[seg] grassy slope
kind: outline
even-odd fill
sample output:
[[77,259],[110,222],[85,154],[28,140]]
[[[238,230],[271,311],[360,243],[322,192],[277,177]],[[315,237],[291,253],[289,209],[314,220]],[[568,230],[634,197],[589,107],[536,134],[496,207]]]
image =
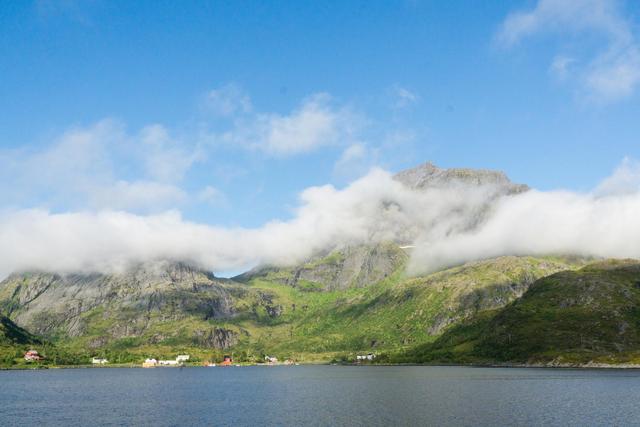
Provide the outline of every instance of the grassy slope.
[[19,359],[30,346],[42,344],[42,341],[25,330],[19,327],[8,318],[0,315],[0,365],[11,365],[15,363],[15,359]]
[[283,286],[268,280],[254,278],[249,283],[251,288],[276,294],[278,303],[284,307],[282,316],[275,318],[247,319],[236,324],[251,333],[239,344],[238,348],[254,351],[273,352],[286,356],[323,356],[372,350],[381,351],[408,349],[417,344],[435,340],[447,326],[482,311],[507,304],[521,294],[535,279],[583,264],[579,260],[523,257],[504,257],[497,259],[472,263],[419,278],[406,278],[400,269],[383,281],[370,287],[330,292],[310,292]]
[[406,354],[391,357],[395,361],[442,362],[499,362],[569,364],[582,364],[590,362],[609,363],[640,362],[640,264],[636,261],[609,261],[592,264],[578,271],[561,272],[537,281],[523,297],[503,309],[484,313],[471,321],[463,323],[449,330],[434,343],[421,345]]

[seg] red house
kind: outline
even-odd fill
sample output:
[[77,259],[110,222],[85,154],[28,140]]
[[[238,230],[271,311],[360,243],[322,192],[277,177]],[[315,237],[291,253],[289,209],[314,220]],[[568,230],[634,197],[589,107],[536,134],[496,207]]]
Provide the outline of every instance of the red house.
[[231,366],[232,364],[232,358],[229,356],[224,355],[223,362],[221,362],[221,366]]

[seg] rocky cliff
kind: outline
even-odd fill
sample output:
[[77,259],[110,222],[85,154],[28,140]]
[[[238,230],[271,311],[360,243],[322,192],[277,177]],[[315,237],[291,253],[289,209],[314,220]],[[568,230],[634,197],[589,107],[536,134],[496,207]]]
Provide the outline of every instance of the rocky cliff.
[[234,278],[234,280],[242,282],[260,278],[309,291],[318,290],[330,291],[364,287],[378,283],[404,267],[408,256],[405,250],[393,243],[385,243],[381,244],[352,246],[333,251],[325,256],[321,255],[313,258],[306,262],[294,267],[260,267]]
[[[219,279],[209,273],[182,263],[161,262],[139,266],[126,272],[114,274],[64,274],[33,272],[15,274],[0,283],[0,309],[21,326],[39,335],[54,339],[64,339],[80,337],[92,337],[86,344],[91,347],[101,347],[111,341],[129,337],[142,338],[151,343],[159,343],[166,339],[187,335],[195,342],[206,346],[223,347],[233,345],[235,332],[213,327],[206,322],[211,319],[229,319],[252,304],[263,304],[259,295],[252,293],[243,286],[225,279]],[[193,327],[187,331],[161,331],[164,325],[186,323]]]

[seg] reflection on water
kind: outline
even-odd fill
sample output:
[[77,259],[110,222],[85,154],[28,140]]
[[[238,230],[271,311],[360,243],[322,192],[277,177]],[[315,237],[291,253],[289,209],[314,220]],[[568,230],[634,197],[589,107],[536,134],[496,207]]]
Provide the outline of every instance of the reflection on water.
[[33,424],[77,426],[96,425],[357,425],[600,425],[606,424],[625,425],[640,423],[640,372],[628,370],[573,370],[448,367],[377,367],[296,366],[292,367],[258,367],[159,369],[83,369],[0,372],[0,425],[28,425]]

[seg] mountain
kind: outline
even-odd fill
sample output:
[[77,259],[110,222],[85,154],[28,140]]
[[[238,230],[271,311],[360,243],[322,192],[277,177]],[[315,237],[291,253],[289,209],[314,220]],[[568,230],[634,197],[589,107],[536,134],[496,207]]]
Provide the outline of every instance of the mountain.
[[[369,286],[382,280],[405,266],[409,256],[407,250],[412,246],[407,244],[415,239],[418,232],[408,225],[398,235],[396,241],[352,246],[340,247],[329,252],[317,254],[302,264],[293,266],[259,266],[248,272],[232,278],[244,283],[257,278],[299,288],[328,291]],[[473,212],[466,210],[455,204],[451,206],[450,216],[461,217],[453,224],[461,230],[470,230],[482,223],[492,204],[500,197],[518,194],[528,190],[527,185],[513,184],[503,172],[486,170],[462,169],[441,169],[430,163],[425,163],[414,168],[403,171],[394,176],[395,180],[418,193],[436,189],[446,191],[453,186],[463,185],[472,189],[483,187],[483,193],[486,198],[484,203],[480,203]],[[388,204],[401,211],[405,208],[393,200],[388,200]],[[399,245],[405,243],[403,250]]]
[[[283,272],[317,271],[313,282],[272,270],[243,276],[244,283],[218,278],[201,270],[179,263],[146,264],[119,274],[77,274],[25,273],[12,275],[0,284],[0,305],[17,324],[49,339],[69,353],[91,355],[102,354],[121,361],[136,360],[144,355],[169,355],[183,350],[203,358],[230,349],[248,358],[271,353],[308,360],[326,360],[341,352],[364,351],[391,351],[433,341],[451,326],[488,310],[503,307],[521,296],[537,278],[584,265],[582,260],[555,258],[507,257],[471,263],[422,277],[405,278],[403,266],[406,255],[396,244],[389,244],[338,251]],[[396,261],[387,263],[379,259],[382,255]],[[374,268],[379,263],[389,268],[378,271]]]
[[[635,261],[597,261],[569,256],[509,256],[476,261],[415,277],[407,276],[406,268],[412,249],[403,237],[393,241],[337,247],[314,255],[296,266],[260,266],[231,279],[222,279],[209,272],[183,262],[161,261],[139,264],[124,271],[110,273],[33,271],[16,273],[0,282],[1,347],[9,349],[6,358],[17,361],[22,346],[45,342],[50,363],[84,363],[95,354],[120,362],[137,361],[146,357],[171,357],[187,351],[195,361],[209,359],[233,351],[238,360],[261,360],[265,354],[307,361],[350,360],[359,352],[377,352],[379,360],[399,362],[551,363],[636,360],[640,345],[637,333],[639,323],[640,263]],[[440,169],[428,163],[398,174],[393,178],[415,191],[416,197],[433,192],[447,192],[450,186],[463,185],[482,192],[481,203],[473,207],[472,215],[464,216],[454,226],[472,232],[499,197],[509,197],[528,190],[526,186],[512,183],[502,172],[462,169]],[[461,214],[455,204],[451,206],[451,215]]]
[[397,358],[406,361],[473,362],[477,363],[502,362],[559,365],[578,365],[590,363],[640,363],[640,262],[636,260],[608,260],[594,263],[576,271],[564,271],[539,279],[518,299],[502,308],[475,317],[452,328],[433,343],[420,346]]
[[271,311],[269,294],[254,292],[246,287],[225,279],[219,279],[209,273],[182,263],[161,262],[139,266],[129,271],[110,275],[94,273],[86,274],[27,273],[15,274],[0,283],[0,307],[18,324],[51,340],[71,343],[77,347],[91,350],[111,347],[137,347],[150,344],[193,345],[205,348],[227,348],[235,343],[240,332],[213,325],[215,319],[230,319],[259,309]]

